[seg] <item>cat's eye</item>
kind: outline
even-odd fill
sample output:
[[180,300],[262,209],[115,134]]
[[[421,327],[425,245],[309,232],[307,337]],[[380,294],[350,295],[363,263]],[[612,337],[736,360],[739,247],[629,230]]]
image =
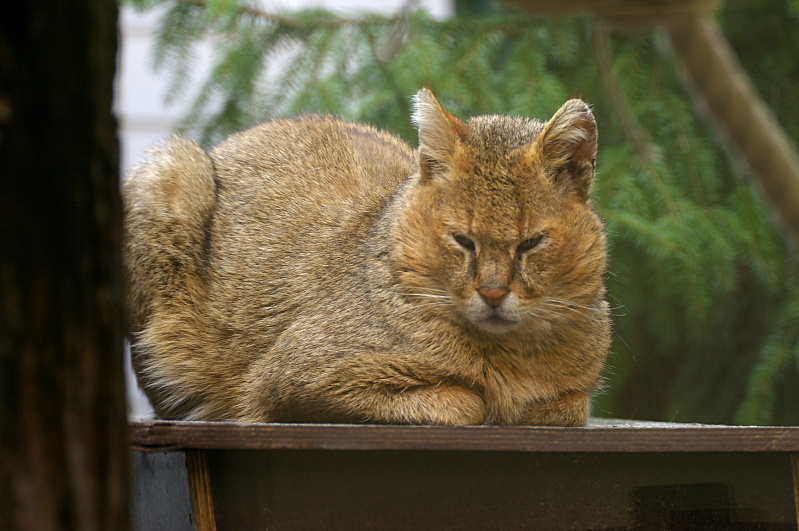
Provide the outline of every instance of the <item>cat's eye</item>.
[[474,242],[470,239],[462,235],[452,235],[457,244],[466,250],[471,252],[475,251],[475,246]]
[[536,236],[538,237],[529,238],[521,242],[517,247],[517,253],[520,254],[531,250],[540,244],[543,238],[543,235]]

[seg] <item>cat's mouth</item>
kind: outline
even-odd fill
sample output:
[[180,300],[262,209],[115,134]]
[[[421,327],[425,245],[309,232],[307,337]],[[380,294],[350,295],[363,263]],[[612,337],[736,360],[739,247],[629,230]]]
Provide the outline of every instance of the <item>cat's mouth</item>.
[[475,327],[484,332],[495,334],[500,334],[508,332],[517,328],[521,324],[522,318],[516,310],[515,312],[516,303],[515,296],[511,293],[507,298],[498,305],[494,307],[489,305],[480,297],[476,294],[469,300],[464,312],[469,320]]

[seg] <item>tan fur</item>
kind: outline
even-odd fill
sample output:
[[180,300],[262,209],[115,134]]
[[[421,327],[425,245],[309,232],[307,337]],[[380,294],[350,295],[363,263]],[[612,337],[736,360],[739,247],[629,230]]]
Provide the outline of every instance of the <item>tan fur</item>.
[[373,422],[455,424],[584,424],[610,343],[610,323],[602,277],[607,264],[604,230],[589,200],[596,150],[596,125],[587,104],[572,99],[547,123],[500,116],[483,116],[464,123],[446,112],[427,89],[417,93],[414,117],[421,138],[418,154],[394,137],[368,127],[315,116],[269,122],[231,137],[206,154],[192,141],[175,138],[127,178],[123,187],[126,210],[126,253],[134,361],[139,380],[161,417],[212,420]]

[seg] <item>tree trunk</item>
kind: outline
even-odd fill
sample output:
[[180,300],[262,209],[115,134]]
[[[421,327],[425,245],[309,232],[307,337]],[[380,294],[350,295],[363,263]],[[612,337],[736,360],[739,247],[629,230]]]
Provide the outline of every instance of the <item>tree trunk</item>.
[[128,527],[128,463],[122,347],[121,206],[118,189],[118,143],[112,103],[117,37],[117,8],[114,0],[32,0],[3,2],[0,8],[0,529],[123,529]]

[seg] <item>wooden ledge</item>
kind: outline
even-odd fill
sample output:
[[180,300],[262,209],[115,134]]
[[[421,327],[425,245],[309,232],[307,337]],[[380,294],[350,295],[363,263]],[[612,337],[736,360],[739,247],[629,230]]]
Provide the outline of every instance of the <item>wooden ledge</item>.
[[132,448],[141,451],[157,451],[191,449],[231,449],[360,450],[513,451],[536,452],[799,452],[799,427],[744,427],[593,419],[589,426],[576,428],[523,426],[469,426],[465,427],[325,424],[250,424],[226,422],[138,421],[130,423]]

